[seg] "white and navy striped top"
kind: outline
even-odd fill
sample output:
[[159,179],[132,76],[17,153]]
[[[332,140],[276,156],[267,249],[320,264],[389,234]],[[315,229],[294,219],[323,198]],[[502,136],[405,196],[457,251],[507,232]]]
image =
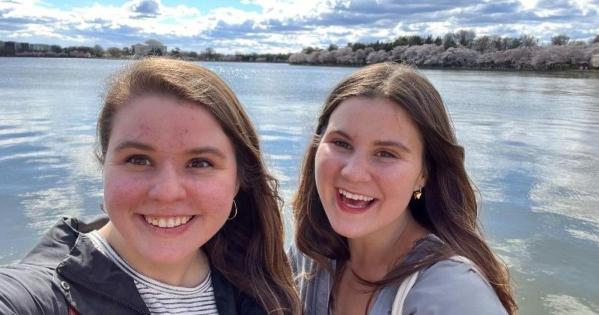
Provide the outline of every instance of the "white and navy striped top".
[[216,307],[210,273],[202,283],[195,287],[190,288],[184,287],[172,286],[150,278],[134,270],[110,245],[97,231],[93,231],[87,234],[97,249],[110,259],[125,272],[132,277],[139,293],[152,315],[163,314],[187,314],[210,315],[219,315]]

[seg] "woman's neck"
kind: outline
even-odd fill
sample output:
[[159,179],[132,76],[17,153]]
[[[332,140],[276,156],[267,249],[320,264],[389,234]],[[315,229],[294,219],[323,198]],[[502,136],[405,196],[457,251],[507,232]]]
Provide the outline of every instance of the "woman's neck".
[[201,249],[184,259],[171,263],[161,263],[149,261],[142,255],[127,248],[126,242],[110,222],[104,226],[98,232],[131,267],[138,272],[150,278],[173,286],[190,287],[195,287],[204,281],[210,271],[209,262],[206,254]]
[[382,279],[396,265],[397,261],[403,257],[412,249],[414,242],[426,236],[430,231],[420,225],[407,210],[404,219],[401,223],[388,227],[387,231],[382,230],[378,233],[359,239],[348,239],[349,245],[350,259],[347,263],[347,267],[351,268],[356,274],[366,280],[375,281]]

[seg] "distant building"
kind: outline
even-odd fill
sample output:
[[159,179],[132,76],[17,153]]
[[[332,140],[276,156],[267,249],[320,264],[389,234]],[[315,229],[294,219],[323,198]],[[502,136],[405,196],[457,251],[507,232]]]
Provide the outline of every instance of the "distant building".
[[30,47],[29,48],[29,43],[22,42],[19,42],[15,43],[16,52],[19,53],[25,52],[29,51]]
[[595,68],[599,68],[599,43],[595,43],[594,45],[593,54],[591,60],[591,67]]
[[81,51],[75,50],[68,52],[68,54],[69,57],[82,58],[91,58],[92,56],[92,54],[88,51]]
[[597,53],[593,55],[591,61],[591,67],[595,68],[599,68],[599,53]]
[[136,55],[141,56],[146,54],[147,46],[139,43],[132,45],[131,51],[132,50],[134,55]]
[[131,47],[135,56],[159,55],[167,55],[167,47],[160,42],[154,39],[150,39],[145,42],[145,44],[136,44]]
[[16,47],[17,43],[13,41],[6,41],[8,42],[4,42],[4,55],[7,56],[15,56],[16,52]]
[[29,47],[30,51],[37,52],[49,52],[50,50],[50,45],[44,44],[30,44]]

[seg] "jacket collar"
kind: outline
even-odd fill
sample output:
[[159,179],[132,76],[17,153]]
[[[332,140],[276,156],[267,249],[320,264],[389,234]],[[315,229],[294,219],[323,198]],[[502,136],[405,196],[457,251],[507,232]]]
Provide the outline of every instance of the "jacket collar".
[[95,314],[106,305],[100,305],[107,299],[121,305],[126,309],[133,310],[141,314],[151,314],[140,296],[132,278],[96,249],[85,233],[99,229],[108,222],[108,217],[102,217],[87,223],[74,218],[63,217],[54,227],[50,229],[34,249],[23,259],[22,263],[37,265],[52,269],[56,268],[57,277],[55,282],[70,303],[82,314]]
[[[70,255],[59,264],[56,272],[70,281],[74,286],[84,288],[115,302],[123,305],[142,314],[149,314],[147,307],[139,294],[132,278],[124,272],[115,264],[96,249],[91,241],[86,235],[80,234],[79,238],[71,250]],[[81,309],[80,312],[85,315],[85,310]],[[75,300],[75,293],[73,297]]]
[[[114,263],[97,250],[85,233],[99,229],[108,222],[108,217],[102,217],[87,223],[74,218],[64,217],[51,229],[47,233],[33,250],[23,259],[22,263],[40,266],[56,270],[55,284],[71,304],[82,314],[100,314],[107,309],[106,300],[110,300],[126,309],[129,315],[133,310],[140,314],[151,314],[138,292],[132,278],[124,272]],[[245,314],[265,314],[264,310],[254,300],[238,290],[215,268],[211,268],[211,276],[214,295],[218,311],[222,315],[237,314],[242,308]],[[109,314],[117,314],[117,310],[109,309]],[[66,280],[68,285],[66,290],[62,282]]]
[[23,263],[51,268],[55,268],[58,263],[68,256],[71,249],[75,244],[80,233],[86,233],[104,226],[108,221],[108,217],[101,217],[88,223],[83,222],[73,218],[63,217],[47,232],[33,249],[25,256],[21,262]]

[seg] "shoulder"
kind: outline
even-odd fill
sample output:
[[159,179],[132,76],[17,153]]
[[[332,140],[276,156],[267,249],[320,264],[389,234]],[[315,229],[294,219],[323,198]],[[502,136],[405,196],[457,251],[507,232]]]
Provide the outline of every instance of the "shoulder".
[[53,271],[39,267],[23,264],[17,264],[0,267],[0,314],[53,314],[66,313],[67,309],[66,301],[58,289],[53,282]]
[[224,315],[232,314],[255,315],[265,315],[266,313],[263,307],[254,299],[236,287],[224,277],[225,276],[213,267],[211,270],[211,280],[213,288],[215,301],[219,314]]
[[316,263],[310,258],[297,249],[293,244],[289,249],[287,253],[293,272],[295,276],[302,275],[316,271]]
[[54,268],[64,259],[68,256],[78,240],[81,233],[85,233],[99,228],[105,224],[109,220],[105,217],[97,218],[90,222],[84,221],[71,217],[63,217],[51,228],[45,234],[34,248],[23,258],[22,262],[31,265],[42,266],[48,268]]
[[[330,272],[323,268],[319,268],[316,262],[293,246],[289,249],[288,254],[294,275],[294,281],[300,295],[300,298],[305,309],[305,314],[328,314],[329,297],[332,285],[332,278]],[[335,262],[331,260],[331,267],[334,268]]]
[[59,287],[56,272],[56,266],[69,255],[78,238],[80,229],[105,223],[106,219],[92,221],[91,225],[73,218],[64,218],[60,219],[41,239],[37,245],[18,263],[0,267],[0,314],[66,314],[67,310],[66,300]]
[[421,271],[419,276],[406,298],[404,306],[404,314],[429,314],[433,315],[448,314],[507,314],[491,286],[477,273],[472,265],[464,262],[449,259],[441,261],[426,269]]
[[[328,285],[330,278],[330,271],[321,267],[312,259],[293,246],[288,251],[288,256],[291,264],[294,277],[294,281],[302,296],[303,299],[306,291],[310,291],[324,285]],[[334,268],[335,262],[331,260],[331,268]]]
[[235,300],[238,310],[237,314],[244,315],[266,315],[267,313],[261,305],[253,298],[241,291],[237,289],[235,296],[236,302]]

